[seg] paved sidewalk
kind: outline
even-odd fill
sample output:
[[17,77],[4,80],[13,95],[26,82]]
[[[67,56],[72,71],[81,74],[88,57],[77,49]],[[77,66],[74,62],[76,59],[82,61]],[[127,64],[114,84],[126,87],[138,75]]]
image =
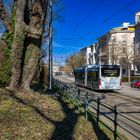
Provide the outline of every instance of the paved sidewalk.
[[122,88],[119,92],[125,95],[135,97],[135,98],[139,98],[140,100],[140,89],[130,87],[130,84],[128,83],[122,83]]

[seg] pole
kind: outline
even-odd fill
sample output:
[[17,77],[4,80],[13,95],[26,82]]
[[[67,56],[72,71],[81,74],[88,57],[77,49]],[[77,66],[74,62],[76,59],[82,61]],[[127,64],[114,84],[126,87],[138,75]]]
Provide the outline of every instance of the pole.
[[52,90],[52,86],[53,74],[52,75],[53,71],[53,66],[52,53],[52,19],[53,21],[52,16],[52,0],[49,0],[49,5],[50,15],[50,19],[49,32],[49,90]]
[[117,106],[115,104],[114,109],[114,140],[117,140],[117,113],[118,115],[117,110]]

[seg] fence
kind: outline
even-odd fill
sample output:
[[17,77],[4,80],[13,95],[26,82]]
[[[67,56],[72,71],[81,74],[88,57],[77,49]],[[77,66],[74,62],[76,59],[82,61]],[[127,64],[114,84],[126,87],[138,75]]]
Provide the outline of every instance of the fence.
[[[55,80],[54,79],[54,84],[58,89],[59,92],[62,96],[66,98],[75,105],[76,105],[79,112],[81,108],[84,108],[85,112],[85,117],[87,120],[89,115],[93,117],[96,121],[97,126],[99,127],[99,123],[100,123],[113,133],[113,136],[114,140],[117,140],[118,138],[122,140],[124,139],[124,137],[118,133],[118,129],[125,132],[125,134],[128,134],[131,139],[136,139],[140,140],[140,136],[138,136],[140,128],[140,123],[130,118],[119,112],[116,105],[113,107],[101,102],[101,98],[94,99],[92,98],[88,95],[88,92],[84,92],[75,86],[68,85],[59,81]],[[132,128],[127,127],[127,122],[136,126],[137,124],[138,132],[137,131],[136,134],[130,129]],[[111,123],[112,124],[111,126],[107,125]],[[123,120],[124,122],[121,121]],[[107,123],[104,123],[105,122]]]

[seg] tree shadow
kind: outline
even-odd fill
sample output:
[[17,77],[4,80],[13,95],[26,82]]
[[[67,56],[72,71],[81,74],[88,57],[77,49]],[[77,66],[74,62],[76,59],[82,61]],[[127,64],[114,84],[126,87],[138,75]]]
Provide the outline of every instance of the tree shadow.
[[74,128],[76,123],[79,116],[83,114],[79,114],[74,112],[75,108],[71,109],[67,106],[69,105],[63,101],[60,97],[58,97],[58,101],[59,101],[63,109],[64,114],[66,115],[64,119],[62,121],[56,122],[55,123],[55,130],[52,137],[52,140],[71,140],[75,138],[73,138]]
[[32,82],[31,89],[35,92],[43,93],[42,92],[44,93],[45,89],[44,85],[38,82],[34,82],[33,84]]
[[[63,113],[65,114],[65,118],[64,119],[60,121],[54,120],[52,118],[48,118],[46,114],[41,110],[37,107],[33,105],[30,104],[22,99],[18,97],[14,94],[9,95],[14,99],[15,99],[20,103],[21,103],[30,107],[44,119],[47,121],[51,122],[55,127],[55,129],[52,135],[51,140],[72,140],[74,139],[73,135],[74,133],[74,129],[77,122],[79,116],[83,115],[83,113],[76,113],[75,110],[77,108],[73,108],[71,110],[68,106],[68,103],[64,102],[62,98],[57,94],[57,100],[60,104],[62,108]],[[98,140],[110,140],[106,134],[97,126],[95,119],[94,119],[90,116],[89,115],[89,120],[92,124],[93,128],[95,131],[98,138]]]
[[18,97],[13,93],[9,95],[11,97],[20,103],[24,105],[26,105],[30,107],[38,114],[44,119],[47,121],[51,122],[55,127],[55,129],[52,135],[52,136],[51,140],[71,140],[75,138],[73,138],[74,128],[76,123],[79,116],[83,114],[77,113],[76,113],[73,111],[77,108],[72,108],[71,110],[68,106],[68,104],[63,101],[60,96],[57,96],[57,101],[59,101],[62,107],[62,111],[64,112],[65,116],[65,118],[63,120],[59,121],[57,121],[47,117],[47,115],[45,113],[35,106],[30,104],[22,99]]

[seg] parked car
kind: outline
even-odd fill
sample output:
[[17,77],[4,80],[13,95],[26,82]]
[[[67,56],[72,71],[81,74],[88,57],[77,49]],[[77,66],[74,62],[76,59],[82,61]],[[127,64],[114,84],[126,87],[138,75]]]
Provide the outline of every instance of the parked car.
[[135,85],[137,87],[135,88],[140,88],[140,81],[137,81]]
[[132,87],[136,87],[136,84],[138,80],[133,80],[130,85]]

